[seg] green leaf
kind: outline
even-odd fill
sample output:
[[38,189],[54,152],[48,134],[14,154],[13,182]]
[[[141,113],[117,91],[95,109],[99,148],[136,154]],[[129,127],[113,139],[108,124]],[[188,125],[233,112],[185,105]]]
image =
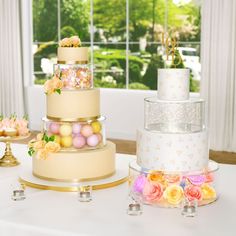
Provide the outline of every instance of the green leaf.
[[54,142],[55,140],[55,136],[53,135],[49,137],[49,141],[50,141]]
[[55,92],[58,92],[56,93],[61,94],[61,89],[56,89]]
[[32,156],[35,152],[35,151],[32,146],[31,148],[29,148],[28,152],[29,156]]

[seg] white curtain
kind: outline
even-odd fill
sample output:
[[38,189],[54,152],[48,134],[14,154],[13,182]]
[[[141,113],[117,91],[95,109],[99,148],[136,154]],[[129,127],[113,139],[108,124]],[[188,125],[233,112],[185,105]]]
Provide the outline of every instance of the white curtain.
[[0,114],[8,115],[15,113],[19,116],[23,116],[25,113],[23,83],[22,58],[21,46],[20,7],[20,0],[0,0]]
[[236,68],[236,0],[203,0],[202,10],[201,55],[202,72],[201,89],[201,96],[206,99],[208,107],[208,120],[210,131],[210,148],[214,150],[236,151]]

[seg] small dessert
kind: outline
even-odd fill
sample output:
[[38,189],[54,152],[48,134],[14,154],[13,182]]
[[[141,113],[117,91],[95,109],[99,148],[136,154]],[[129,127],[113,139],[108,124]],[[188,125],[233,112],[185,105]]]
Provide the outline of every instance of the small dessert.
[[0,129],[0,136],[4,136],[4,130],[2,129]]
[[4,136],[14,137],[17,136],[17,130],[14,128],[6,128],[4,131]]

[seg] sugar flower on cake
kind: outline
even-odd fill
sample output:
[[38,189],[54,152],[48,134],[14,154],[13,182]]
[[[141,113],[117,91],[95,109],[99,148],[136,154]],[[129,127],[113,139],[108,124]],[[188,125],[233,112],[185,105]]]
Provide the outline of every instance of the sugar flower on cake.
[[156,182],[156,183],[148,181],[146,181],[146,182],[143,189],[143,196],[147,202],[148,201],[152,202],[155,201],[159,201],[163,195],[163,188],[161,184]]
[[172,185],[168,186],[165,190],[163,195],[164,197],[167,201],[168,202],[173,205],[179,205],[182,200],[184,195],[182,187],[181,187],[177,185]]
[[153,182],[157,182],[161,183],[165,185],[166,182],[163,172],[157,171],[151,170],[153,171],[150,171],[147,177],[148,179],[149,180]]
[[181,180],[181,175],[177,174],[166,174],[165,177],[166,181],[171,184],[174,183],[179,183]]
[[55,76],[51,79],[46,81],[44,85],[44,89],[45,93],[49,95],[55,92],[59,93],[59,94],[61,93],[61,89],[62,89],[64,85],[62,81],[58,76]]
[[185,197],[190,201],[197,200],[199,201],[202,200],[202,191],[200,187],[192,185],[188,185],[190,186],[185,187],[184,192]]
[[59,143],[56,141],[55,140],[55,136],[48,136],[45,134],[38,134],[36,138],[36,139],[31,140],[28,145],[29,148],[28,153],[31,157],[32,156],[35,154],[36,154],[36,158],[43,159],[47,159],[49,153],[55,153],[59,151],[60,151],[61,147]]
[[201,187],[202,192],[203,196],[203,200],[208,200],[217,198],[216,197],[216,193],[215,189],[208,184],[203,184]]
[[187,177],[188,181],[194,185],[200,186],[201,185],[205,182],[206,178],[204,175],[192,175]]
[[77,36],[73,36],[69,38],[65,38],[60,41],[59,44],[60,47],[79,47],[81,46],[81,42],[79,37]]
[[135,192],[142,193],[146,182],[147,182],[147,180],[145,176],[146,175],[139,175],[135,180],[133,185],[133,189]]

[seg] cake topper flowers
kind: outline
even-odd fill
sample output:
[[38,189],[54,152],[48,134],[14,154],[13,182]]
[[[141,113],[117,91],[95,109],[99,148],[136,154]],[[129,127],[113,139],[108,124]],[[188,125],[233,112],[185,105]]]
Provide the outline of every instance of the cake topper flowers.
[[73,36],[69,38],[66,38],[62,39],[59,43],[59,47],[80,47],[81,45],[81,41],[79,37],[77,36]]

